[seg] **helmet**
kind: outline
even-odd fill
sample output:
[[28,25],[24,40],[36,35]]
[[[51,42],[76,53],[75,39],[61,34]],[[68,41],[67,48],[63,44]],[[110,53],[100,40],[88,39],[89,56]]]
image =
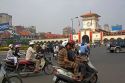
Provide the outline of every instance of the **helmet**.
[[19,48],[21,46],[19,45],[15,45],[15,48]]
[[9,44],[9,48],[13,48],[13,44]]
[[75,45],[75,41],[74,40],[70,40],[69,42],[71,46],[74,46]]
[[63,48],[64,47],[68,44],[68,41],[63,41],[62,44]]
[[34,42],[30,42],[29,45],[34,45],[35,43]]

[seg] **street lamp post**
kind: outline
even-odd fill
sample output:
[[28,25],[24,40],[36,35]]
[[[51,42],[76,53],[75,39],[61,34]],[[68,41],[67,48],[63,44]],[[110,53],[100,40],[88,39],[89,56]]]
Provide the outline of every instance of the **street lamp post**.
[[73,20],[79,17],[74,17],[76,18],[71,18],[72,26],[71,32],[70,35],[70,40],[73,40],[74,29],[73,26]]
[[79,17],[74,17],[76,18],[71,18],[72,25],[72,35],[74,30],[73,29],[74,29],[73,26],[73,20]]

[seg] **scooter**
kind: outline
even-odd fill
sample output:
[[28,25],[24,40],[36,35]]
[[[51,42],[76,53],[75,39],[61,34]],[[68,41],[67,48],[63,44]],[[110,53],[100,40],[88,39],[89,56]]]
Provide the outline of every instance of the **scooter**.
[[79,81],[75,79],[73,79],[74,75],[71,71],[57,66],[54,66],[54,75],[53,79],[54,83],[97,83],[98,77],[97,73],[98,73],[94,66],[92,65],[90,61],[88,61],[87,64],[91,70],[91,72],[87,72],[85,79],[84,79],[81,81]]
[[56,52],[54,52],[53,56],[55,59],[56,60],[57,60],[58,54],[57,50]]
[[20,76],[16,73],[7,73],[5,70],[3,65],[1,63],[0,65],[0,83],[22,83],[22,80]]
[[[7,71],[10,72],[17,72],[22,76],[28,76],[28,75],[36,73],[37,72],[34,72],[36,63],[34,62],[36,61],[28,61],[24,59],[18,59],[18,61],[17,65],[14,65],[13,61],[9,60],[4,60],[6,68]],[[37,73],[39,73],[43,71],[47,74],[50,75],[53,73],[53,67],[52,62],[50,62],[47,58],[42,55],[39,55],[39,58],[41,61],[40,69],[42,69],[38,72]]]

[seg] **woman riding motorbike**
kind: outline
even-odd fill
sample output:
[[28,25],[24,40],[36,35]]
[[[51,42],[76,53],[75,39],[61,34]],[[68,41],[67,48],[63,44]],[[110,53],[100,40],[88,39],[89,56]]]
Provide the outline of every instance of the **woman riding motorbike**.
[[14,56],[14,46],[15,45],[11,44],[9,46],[9,52],[8,50],[6,59],[9,60],[13,60],[14,61],[14,65],[18,64],[17,63],[17,57]]
[[20,52],[20,45],[18,43],[16,46],[15,44],[15,49],[14,56],[17,56],[15,57],[20,58],[21,53]]

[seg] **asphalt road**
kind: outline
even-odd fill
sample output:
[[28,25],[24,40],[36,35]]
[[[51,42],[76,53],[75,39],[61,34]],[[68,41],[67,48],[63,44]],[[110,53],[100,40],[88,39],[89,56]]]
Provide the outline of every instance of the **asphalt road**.
[[[125,54],[124,52],[120,53],[108,53],[105,47],[99,47],[95,48],[92,48],[91,51],[90,59],[94,66],[98,69],[99,83],[125,83],[125,63],[124,65],[125,61]],[[52,77],[54,76],[50,75],[46,75],[43,73],[41,74],[35,75],[24,78],[23,79],[23,83],[53,83],[52,81]],[[5,52],[1,52],[0,54],[2,58],[5,57]]]

